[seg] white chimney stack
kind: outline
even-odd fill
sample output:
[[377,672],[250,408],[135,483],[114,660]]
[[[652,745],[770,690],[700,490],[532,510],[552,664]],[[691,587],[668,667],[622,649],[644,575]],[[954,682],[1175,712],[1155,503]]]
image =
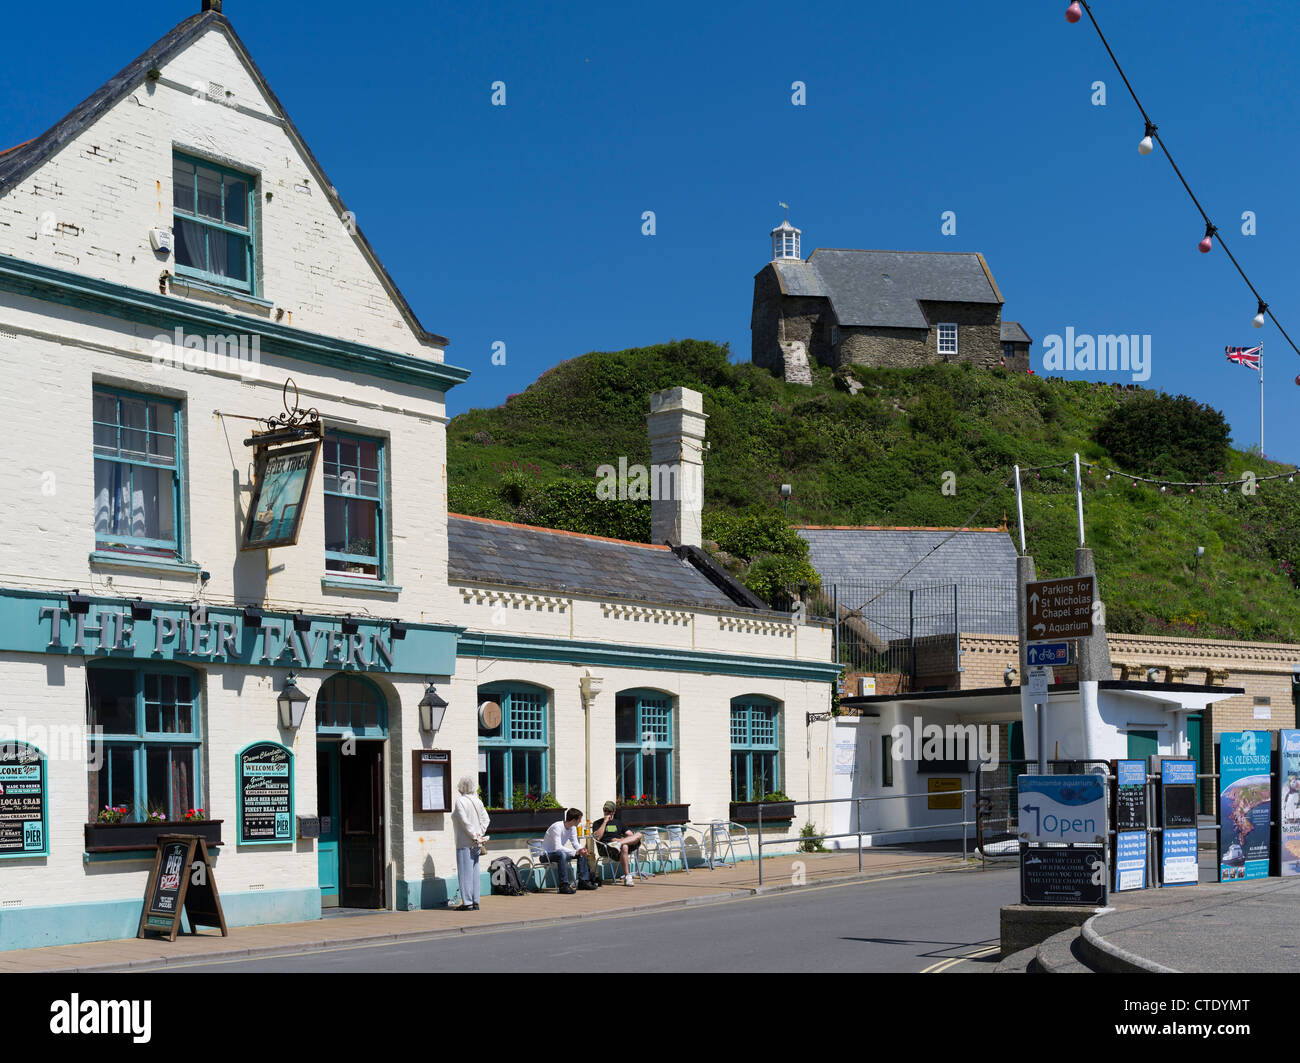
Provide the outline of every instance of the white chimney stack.
[[705,449],[705,422],[702,395],[696,391],[678,387],[655,393],[650,398],[650,413],[647,419],[651,454],[652,542],[701,547],[702,539],[701,521],[703,494],[702,466]]

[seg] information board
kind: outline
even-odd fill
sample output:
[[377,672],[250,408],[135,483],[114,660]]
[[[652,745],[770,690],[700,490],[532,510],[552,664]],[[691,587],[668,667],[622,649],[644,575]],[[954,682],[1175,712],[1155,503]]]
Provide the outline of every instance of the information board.
[[137,937],[143,937],[148,933],[159,933],[174,941],[181,924],[182,912],[189,917],[191,934],[196,933],[199,925],[218,927],[224,937],[228,933],[205,841],[196,835],[158,835],[155,863],[148,878]]
[[451,784],[451,755],[449,750],[414,750],[412,754],[413,796],[413,811],[424,813],[452,811]]
[[1021,901],[1026,904],[1104,906],[1106,898],[1104,852],[1101,847],[1061,848],[1021,844]]
[[1147,851],[1146,764],[1141,760],[1120,760],[1115,762],[1116,780],[1114,794],[1115,845],[1114,849],[1115,891],[1146,888]]
[[1246,731],[1237,733],[1222,733],[1219,738],[1219,882],[1229,882],[1268,877],[1271,830],[1271,737],[1267,731]]
[[1196,764],[1194,760],[1163,759],[1161,763],[1161,885],[1166,886],[1196,884],[1199,880],[1195,802],[1196,798]]
[[928,798],[927,805],[928,810],[959,810],[963,808],[963,780],[959,778],[928,778],[927,783]]
[[1300,875],[1300,730],[1281,730],[1279,734],[1279,817],[1280,843],[1279,848],[1280,872],[1282,876]]
[[272,741],[250,744],[237,754],[237,789],[239,798],[238,837],[239,844],[280,844],[295,841],[295,823],[293,813],[293,754],[288,748]]
[[1090,575],[1056,580],[1029,582],[1025,584],[1027,638],[1029,642],[1086,637],[1093,635],[1093,606],[1095,587],[1094,577]]
[[1093,774],[1070,775],[1022,775],[1017,778],[1020,839],[1027,842],[1069,843],[1101,846],[1106,840],[1106,817],[1107,795],[1100,776]]
[[0,858],[34,857],[48,855],[48,793],[46,760],[38,748],[25,742],[12,741],[0,743]]

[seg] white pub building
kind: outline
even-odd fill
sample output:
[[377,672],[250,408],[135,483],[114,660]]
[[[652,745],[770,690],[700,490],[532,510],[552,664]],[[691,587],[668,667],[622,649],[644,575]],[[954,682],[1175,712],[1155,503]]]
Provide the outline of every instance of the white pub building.
[[[527,807],[544,793],[592,813],[605,800],[650,796],[646,823],[743,819],[743,805],[780,790],[797,800],[821,793],[809,762],[808,714],[828,712],[833,681],[829,629],[765,609],[699,552],[699,503],[657,503],[654,546],[447,516],[444,395],[469,374],[443,360],[447,340],[422,326],[215,0],[209,0],[48,131],[0,154],[0,369],[10,384],[0,437],[5,453],[0,555],[0,949],[135,936],[158,833],[198,833],[206,838],[229,925],[318,919],[324,906],[408,910],[445,904],[457,887],[448,793],[462,774],[478,776],[501,851],[542,833]],[[706,422],[697,394],[677,390],[656,395],[649,425],[657,454],[696,453]]]

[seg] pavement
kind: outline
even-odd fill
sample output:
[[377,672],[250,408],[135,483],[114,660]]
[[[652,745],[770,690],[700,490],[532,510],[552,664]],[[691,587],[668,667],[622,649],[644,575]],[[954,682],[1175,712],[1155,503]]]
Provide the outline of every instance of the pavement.
[[1173,973],[1300,972],[1300,876],[1149,890],[1113,895],[1114,910],[1100,912],[1084,925],[1082,933],[1088,951],[1110,970]]
[[338,945],[407,941],[561,923],[571,920],[684,907],[794,889],[807,884],[870,879],[918,871],[940,871],[979,866],[975,859],[964,865],[960,855],[934,847],[898,846],[863,850],[860,871],[857,851],[770,857],[763,859],[763,886],[759,888],[757,862],[745,862],[712,870],[703,867],[638,880],[634,887],[606,883],[601,889],[560,896],[553,889],[520,897],[483,896],[479,911],[462,913],[443,909],[402,912],[382,911],[301,922],[229,928],[228,937],[204,927],[195,935],[179,935],[173,943],[156,936],[0,952],[0,973],[79,973],[152,968],[201,959],[254,957]]

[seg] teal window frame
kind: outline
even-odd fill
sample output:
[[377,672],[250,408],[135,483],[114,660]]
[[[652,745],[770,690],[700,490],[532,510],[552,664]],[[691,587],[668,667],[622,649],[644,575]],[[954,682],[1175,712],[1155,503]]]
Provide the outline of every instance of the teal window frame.
[[[375,504],[375,512],[372,531],[373,552],[368,554],[343,550],[325,550],[326,571],[345,577],[373,579],[381,583],[388,583],[386,502],[387,498],[386,441],[381,437],[352,434],[330,429],[325,432],[322,450],[324,505],[327,534],[332,506],[342,506],[342,520],[345,532],[350,523],[350,508],[358,501]],[[373,445],[376,450],[375,487],[373,495],[363,493],[363,473],[367,471],[361,463],[360,450],[361,445]],[[355,444],[358,448],[358,459],[355,465],[344,466],[342,459],[342,444]],[[354,472],[358,489],[349,491],[338,488],[345,472]],[[346,568],[348,564],[373,567],[374,573],[349,573]],[[333,464],[336,471],[332,476],[329,449],[331,442],[338,448]],[[331,568],[331,563],[339,567]]]
[[[91,727],[100,727],[91,697],[94,682],[90,673],[105,674],[111,671],[133,676],[135,725],[133,731],[93,733],[87,739],[100,747],[88,749],[88,762],[93,763],[96,752],[103,756],[102,767],[90,771],[95,784],[90,797],[93,811],[88,822],[95,822],[105,803],[100,800],[102,784],[113,801],[116,764],[113,751],[129,750],[133,782],[130,815],[135,821],[145,822],[150,811],[148,770],[151,751],[167,748],[187,750],[192,768],[191,788],[194,808],[205,808],[203,769],[202,697],[199,673],[181,666],[154,665],[143,667],[98,661],[88,664],[87,687],[87,718]],[[187,679],[190,685],[189,711],[190,725],[188,730],[165,730],[160,682],[167,677]],[[166,811],[170,821],[182,820],[187,809],[173,807],[169,785]],[[150,680],[159,680],[159,697],[150,698]],[[157,705],[159,727],[150,726],[150,710]],[[181,700],[175,700],[176,723],[179,728]],[[109,773],[102,783],[98,776],[102,771]]]
[[[743,697],[732,699],[730,726],[732,802],[752,802],[781,789],[781,756],[783,715],[779,703],[771,699],[759,697]],[[770,764],[770,771],[765,772],[771,785],[755,786],[755,760],[761,765]]]
[[[96,550],[132,555],[182,559],[184,555],[185,532],[184,521],[184,468],[183,421],[181,404],[175,399],[96,384],[92,390],[92,463],[102,462],[131,469],[139,468],[170,474],[173,539],[159,539],[128,534],[100,533],[96,529]],[[122,426],[122,404],[123,400],[146,403],[146,424],[143,430]],[[145,436],[145,460],[123,456],[122,434],[129,431],[143,432]],[[173,454],[170,462],[148,460],[149,438],[155,435],[172,438]],[[115,419],[113,423],[95,420],[94,405],[97,397],[108,397],[115,400]],[[114,453],[98,453],[102,444],[94,443],[94,436],[100,428],[112,428],[115,433]],[[162,431],[150,422],[154,406],[165,406],[170,412],[169,431]],[[110,496],[110,525],[114,514],[112,509],[117,497],[114,491]],[[159,498],[160,516],[163,502]]]
[[[485,733],[481,723],[478,730],[478,752],[486,757],[487,769],[478,773],[484,804],[499,809],[514,809],[514,792],[517,788],[538,796],[550,791],[549,779],[550,697],[546,689],[532,684],[513,683],[505,685],[491,685],[478,688],[478,704],[491,700],[500,703],[503,718],[494,733]],[[498,787],[503,795],[500,804],[491,800]]]
[[[325,737],[388,738],[388,700],[379,686],[363,675],[350,673],[334,673],[323,682],[317,694],[317,735]],[[339,714],[339,707],[346,707],[346,714]],[[326,700],[332,712],[326,714]]]
[[[257,179],[254,174],[240,171],[184,152],[173,151],[173,231],[179,229],[175,219],[181,219],[202,226],[207,241],[213,231],[236,236],[244,240],[246,282],[234,277],[175,262],[176,273],[183,277],[192,277],[218,286],[248,293],[252,296],[258,296],[256,261],[256,235]],[[197,213],[198,167],[217,172],[222,178],[221,208],[222,218],[216,219]],[[225,221],[228,206],[225,185],[226,177],[246,183],[247,189],[245,207],[246,227]],[[195,166],[193,193],[194,211],[186,211],[176,206],[175,165],[179,161]],[[204,257],[210,262],[212,258],[209,254]],[[209,245],[205,242],[205,252]]]
[[[673,803],[675,799],[674,758],[675,732],[675,709],[673,697],[661,691],[637,689],[619,691],[615,697],[615,778],[616,800],[620,803],[649,794],[657,805]],[[627,708],[629,700],[633,702],[636,740],[619,739],[620,711]],[[635,782],[631,795],[626,788],[629,774]]]

